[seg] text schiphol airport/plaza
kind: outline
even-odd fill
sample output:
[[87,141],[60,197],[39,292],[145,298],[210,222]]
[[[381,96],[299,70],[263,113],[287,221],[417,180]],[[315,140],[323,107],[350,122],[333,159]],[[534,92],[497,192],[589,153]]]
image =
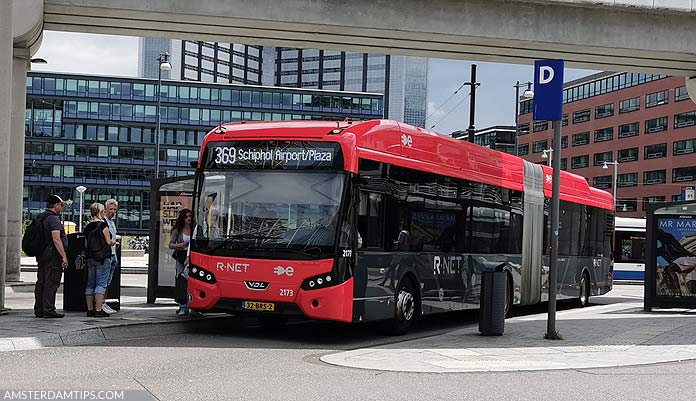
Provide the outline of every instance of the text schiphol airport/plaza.
[[234,164],[240,162],[276,162],[280,163],[299,162],[331,162],[333,154],[329,152],[312,149],[306,149],[289,151],[280,149],[271,150],[253,149],[246,149],[231,147],[215,147],[215,164]]

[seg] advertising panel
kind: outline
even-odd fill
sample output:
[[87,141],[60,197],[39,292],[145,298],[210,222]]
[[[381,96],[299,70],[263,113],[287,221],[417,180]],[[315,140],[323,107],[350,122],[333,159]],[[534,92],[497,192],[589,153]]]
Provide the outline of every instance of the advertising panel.
[[174,287],[176,267],[169,244],[172,230],[174,226],[180,210],[186,208],[191,209],[192,205],[192,193],[179,191],[159,191],[160,202],[159,207],[160,212],[158,254],[158,267],[157,286]]
[[656,263],[655,270],[656,295],[660,298],[687,299],[696,300],[696,216],[690,215],[668,216],[656,216],[657,226],[654,243],[656,243],[655,254]]

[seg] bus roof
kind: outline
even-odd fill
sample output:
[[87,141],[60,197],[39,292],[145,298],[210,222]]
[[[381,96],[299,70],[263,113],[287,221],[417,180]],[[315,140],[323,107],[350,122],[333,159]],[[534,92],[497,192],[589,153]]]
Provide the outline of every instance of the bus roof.
[[[246,122],[223,124],[226,130],[223,140],[242,139],[257,140],[270,139],[321,140],[339,142],[344,146],[346,170],[357,172],[357,159],[362,158],[395,164],[400,166],[522,191],[524,190],[524,161],[518,157],[391,120],[373,120],[361,122],[301,120],[302,121]],[[561,170],[561,199],[572,202],[613,210],[613,198],[608,192],[591,187],[583,177]],[[552,169],[542,165],[544,176],[544,196],[552,197]],[[220,136],[208,134],[202,146],[208,142],[220,140]],[[345,145],[355,148],[357,158],[345,151]]]

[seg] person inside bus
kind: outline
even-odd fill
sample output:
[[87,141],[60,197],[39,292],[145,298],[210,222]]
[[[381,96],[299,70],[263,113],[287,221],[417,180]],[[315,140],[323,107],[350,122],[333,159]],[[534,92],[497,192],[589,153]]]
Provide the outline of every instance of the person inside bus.
[[[400,230],[397,237],[393,242],[393,246],[392,250],[395,252],[408,252],[411,248],[411,235],[408,229],[408,224],[405,218],[402,218],[400,225]],[[398,279],[397,273],[400,263],[397,261],[401,259],[397,256],[394,256],[390,265],[382,281],[382,282],[377,285],[383,286],[394,287],[394,285]],[[385,284],[389,279],[389,285]]]

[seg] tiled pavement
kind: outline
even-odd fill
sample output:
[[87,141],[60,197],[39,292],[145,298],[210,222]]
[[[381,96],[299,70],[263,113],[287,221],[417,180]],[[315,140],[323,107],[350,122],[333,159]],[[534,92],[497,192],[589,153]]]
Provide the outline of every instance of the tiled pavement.
[[636,365],[696,359],[696,311],[677,310],[646,312],[642,311],[642,303],[628,302],[561,311],[557,315],[556,328],[564,339],[556,341],[544,340],[543,336],[547,326],[546,314],[518,317],[506,320],[505,333],[500,337],[480,336],[476,327],[457,330],[442,335],[384,346],[337,353],[323,356],[321,360],[327,363],[347,367],[390,371],[446,373],[453,372],[517,371],[606,367]]

